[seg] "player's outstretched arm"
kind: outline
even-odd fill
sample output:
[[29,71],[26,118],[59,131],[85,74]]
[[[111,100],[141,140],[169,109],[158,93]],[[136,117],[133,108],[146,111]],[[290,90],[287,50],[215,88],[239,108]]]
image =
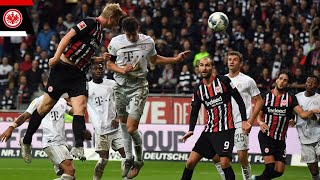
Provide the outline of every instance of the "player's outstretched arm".
[[25,112],[19,116],[6,130],[6,131],[1,134],[0,137],[0,142],[4,142],[8,140],[11,136],[13,131],[16,127],[18,127],[24,123],[25,121],[31,117],[31,114],[27,113],[29,112]]
[[308,119],[317,120],[317,117],[313,111],[317,111],[316,110],[310,111],[305,111],[300,107],[302,106],[299,105],[295,106],[293,110],[294,110],[297,115],[303,119]]
[[154,64],[171,64],[181,62],[192,52],[189,50],[187,51],[185,51],[178,54],[178,56],[174,57],[164,57],[156,54],[156,55],[150,57],[150,62]]

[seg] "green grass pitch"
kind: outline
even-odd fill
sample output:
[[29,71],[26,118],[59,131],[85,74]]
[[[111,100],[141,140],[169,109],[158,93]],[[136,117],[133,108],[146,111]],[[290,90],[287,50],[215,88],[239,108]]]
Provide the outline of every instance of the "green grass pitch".
[[[34,159],[31,164],[24,163],[22,159],[18,159],[0,158],[0,180],[52,180],[56,178],[51,163],[48,159]],[[145,164],[140,173],[135,179],[140,180],[179,180],[184,168],[184,162],[150,161],[146,161]],[[219,180],[220,178],[214,166],[208,162],[200,162],[197,166],[193,178],[195,180],[211,180],[215,179]],[[92,179],[93,169],[95,165],[96,161],[87,161],[83,162],[79,161],[75,161],[76,173],[76,180],[88,180]],[[286,170],[283,176],[279,180],[297,179],[302,180],[309,180],[311,177],[307,167],[296,167],[286,166]],[[113,180],[121,180],[120,162],[110,161],[107,165],[102,179]],[[264,165],[252,165],[253,174],[259,174],[263,171]],[[236,175],[236,179],[242,179],[240,168],[239,164],[232,164]]]

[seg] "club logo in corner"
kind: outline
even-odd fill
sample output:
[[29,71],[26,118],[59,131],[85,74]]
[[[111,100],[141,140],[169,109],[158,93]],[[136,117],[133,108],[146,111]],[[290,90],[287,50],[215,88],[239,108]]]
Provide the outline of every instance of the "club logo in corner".
[[3,21],[6,26],[10,28],[16,28],[21,25],[23,18],[23,17],[20,11],[16,9],[10,9],[6,11],[3,16]]

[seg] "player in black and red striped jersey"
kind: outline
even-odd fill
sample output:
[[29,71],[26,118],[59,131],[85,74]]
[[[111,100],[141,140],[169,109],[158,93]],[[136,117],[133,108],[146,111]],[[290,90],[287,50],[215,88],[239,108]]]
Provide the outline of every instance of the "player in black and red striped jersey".
[[76,143],[76,147],[73,152],[74,156],[80,159],[85,160],[83,145],[85,125],[84,117],[88,93],[86,75],[86,70],[91,65],[92,57],[102,42],[103,28],[111,28],[117,25],[121,17],[125,15],[124,11],[120,8],[119,4],[107,4],[99,17],[93,18],[86,18],[82,20],[67,33],[61,40],[54,56],[49,61],[49,65],[51,68],[48,83],[46,87],[43,99],[39,107],[32,114],[26,134],[20,141],[22,156],[24,158],[31,158],[31,145],[32,137],[40,125],[43,118],[53,107],[63,93],[68,93],[73,107],[74,105],[73,127]]
[[265,169],[261,175],[257,176],[253,175],[252,179],[256,180],[260,180],[271,179],[279,177],[284,173],[286,160],[286,147],[285,140],[289,123],[289,120],[293,117],[292,113],[294,112],[300,117],[304,119],[308,118],[317,119],[317,118],[314,112],[318,112],[320,110],[307,111],[303,111],[303,110],[298,103],[296,96],[292,94],[287,91],[288,84],[290,83],[291,76],[289,72],[285,71],[281,71],[278,76],[276,80],[275,88],[270,91],[263,94],[262,95],[264,102],[259,115],[257,119],[259,125],[261,129],[258,136],[261,152],[264,158],[265,164]]
[[182,140],[185,141],[192,135],[195,127],[201,105],[203,104],[207,112],[208,118],[204,129],[193,149],[190,155],[183,173],[182,180],[187,180],[191,179],[194,168],[199,161],[204,157],[211,159],[217,154],[220,158],[221,167],[227,180],[235,179],[235,175],[231,166],[232,152],[234,145],[234,139],[235,127],[232,112],[231,96],[235,99],[239,106],[242,122],[242,126],[244,133],[247,133],[251,126],[247,121],[246,110],[244,102],[237,89],[233,85],[231,81],[227,76],[215,75],[212,73],[213,67],[213,63],[212,59],[208,57],[205,57],[200,60],[199,69],[203,77],[203,81],[196,85],[192,100],[192,108],[190,118],[190,122],[189,131],[183,136]]

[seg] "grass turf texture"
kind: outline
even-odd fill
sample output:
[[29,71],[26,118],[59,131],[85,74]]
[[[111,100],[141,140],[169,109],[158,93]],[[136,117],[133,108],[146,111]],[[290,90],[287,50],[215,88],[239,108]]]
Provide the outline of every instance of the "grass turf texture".
[[[22,159],[18,159],[0,158],[0,179],[7,180],[5,179],[16,180],[52,180],[56,178],[51,163],[48,159],[33,159],[31,164],[24,163]],[[184,162],[152,161],[146,161],[145,164],[140,173],[135,179],[140,180],[179,180],[184,168]],[[215,168],[211,163],[205,162],[200,162],[197,166],[193,176],[193,180],[204,180],[221,179]],[[87,161],[83,162],[79,161],[75,161],[76,173],[76,180],[92,180],[93,170],[97,161]],[[287,180],[292,179],[307,180],[311,179],[311,177],[307,167],[296,167],[286,166],[286,170],[283,176],[277,179]],[[121,180],[120,162],[110,161],[107,165],[102,179],[117,180]],[[253,174],[261,174],[264,168],[264,165],[252,165]],[[236,179],[242,179],[241,171],[239,164],[232,164],[236,175]]]

